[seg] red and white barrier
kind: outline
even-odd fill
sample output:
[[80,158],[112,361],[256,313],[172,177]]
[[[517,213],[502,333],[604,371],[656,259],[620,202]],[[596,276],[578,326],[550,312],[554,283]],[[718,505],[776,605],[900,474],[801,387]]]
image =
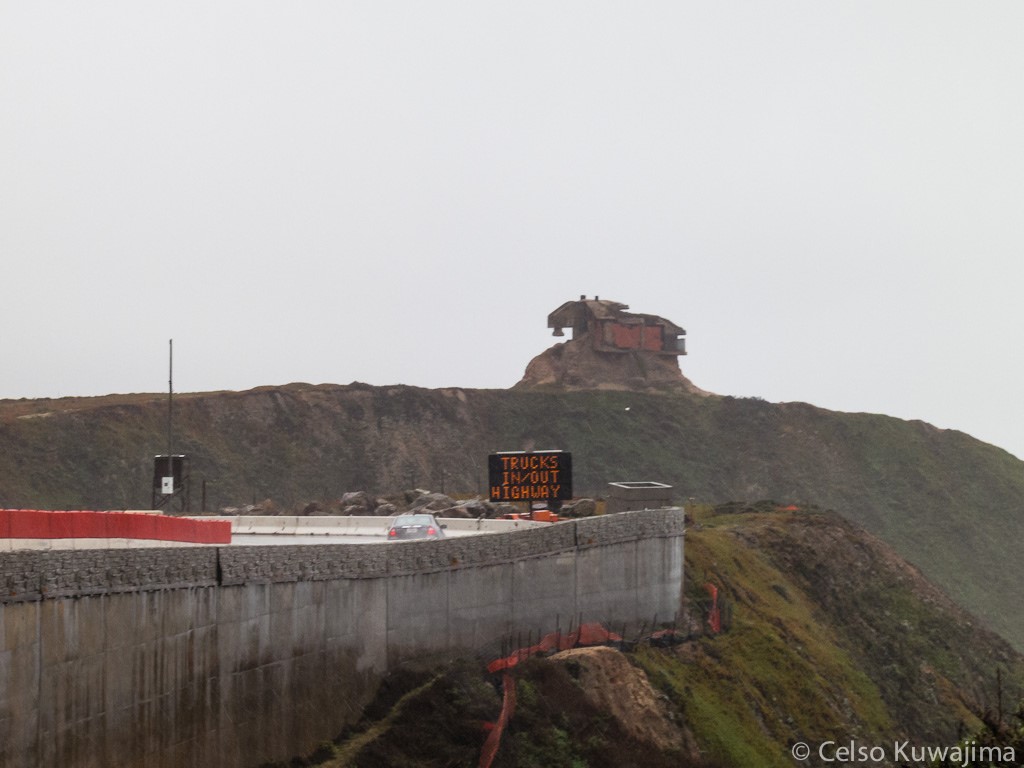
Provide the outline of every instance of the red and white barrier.
[[203,520],[184,517],[173,517],[155,513],[108,511],[63,511],[8,509],[0,509],[0,539],[134,539],[204,544],[231,544],[231,522],[227,520]]

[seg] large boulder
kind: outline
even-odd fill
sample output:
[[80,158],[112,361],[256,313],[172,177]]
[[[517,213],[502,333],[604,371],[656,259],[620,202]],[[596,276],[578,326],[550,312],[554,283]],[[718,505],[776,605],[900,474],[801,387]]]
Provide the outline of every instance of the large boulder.
[[409,507],[410,511],[417,510],[435,512],[449,509],[455,506],[456,502],[450,497],[441,493],[424,493],[412,501]]
[[563,504],[559,512],[560,516],[573,518],[582,517],[588,517],[596,514],[597,507],[596,502],[592,499],[586,498],[582,498],[577,500],[569,502]]
[[384,517],[393,516],[399,514],[399,509],[394,504],[385,501],[385,502],[379,504],[373,512],[373,516]]
[[479,498],[474,498],[467,500],[461,501],[448,512],[454,512],[451,516],[477,519],[490,516],[490,504]]
[[312,501],[302,506],[302,507],[298,514],[300,516],[317,516],[326,514],[323,505],[317,501]]
[[341,505],[343,508],[347,506],[362,506],[368,508],[372,508],[376,505],[371,501],[369,494],[365,491],[359,491],[347,492],[342,495],[341,500]]
[[355,491],[343,494],[339,503],[342,515],[370,515],[374,514],[374,510],[377,505],[365,491]]
[[474,499],[464,500],[459,502],[453,506],[438,512],[438,516],[465,519],[475,519],[484,518],[492,516],[491,511],[491,505],[487,502],[479,498],[472,498]]
[[495,518],[505,515],[509,515],[524,512],[523,507],[514,503],[508,502],[500,502],[498,503],[490,504],[490,508],[488,517]]
[[420,498],[431,493],[427,490],[416,488],[403,491],[404,503],[410,507]]

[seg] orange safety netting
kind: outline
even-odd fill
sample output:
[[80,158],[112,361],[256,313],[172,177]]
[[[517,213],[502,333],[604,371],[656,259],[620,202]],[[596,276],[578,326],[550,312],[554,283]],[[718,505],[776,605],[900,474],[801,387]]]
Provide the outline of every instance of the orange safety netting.
[[513,667],[531,656],[580,646],[595,645],[623,641],[621,636],[606,629],[599,623],[584,623],[577,629],[567,633],[553,632],[543,636],[537,644],[515,650],[509,655],[491,662],[488,666],[488,671],[494,673]]
[[497,754],[503,732],[514,712],[516,699],[515,681],[507,670],[503,675],[502,683],[503,687],[503,700],[502,709],[498,719],[491,727],[482,749],[478,768],[489,768]]
[[712,633],[717,634],[721,632],[721,617],[718,602],[718,591],[716,586],[711,583],[705,583],[705,588],[712,600],[711,607],[709,611],[707,622]]

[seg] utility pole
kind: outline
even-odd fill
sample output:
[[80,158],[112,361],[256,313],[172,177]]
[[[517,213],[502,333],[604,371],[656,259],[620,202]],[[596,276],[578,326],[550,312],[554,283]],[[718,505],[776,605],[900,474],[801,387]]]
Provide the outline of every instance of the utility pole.
[[188,457],[183,454],[176,456],[174,452],[173,413],[173,339],[169,339],[169,348],[167,418],[167,451],[166,455],[155,455],[154,461],[153,497],[152,509],[165,508],[170,511],[173,503],[177,502],[181,512],[188,513],[190,506],[190,486]]
[[168,456],[169,468],[171,465],[173,453],[172,447],[173,441],[172,427],[173,407],[173,339],[169,339],[169,371],[168,394],[168,415],[167,430],[168,448],[167,452]]

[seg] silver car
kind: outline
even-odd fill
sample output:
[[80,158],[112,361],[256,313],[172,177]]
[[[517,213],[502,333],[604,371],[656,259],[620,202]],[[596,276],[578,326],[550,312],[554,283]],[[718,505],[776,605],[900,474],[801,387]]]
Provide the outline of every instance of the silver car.
[[387,529],[387,540],[392,541],[406,539],[445,539],[444,526],[438,523],[433,515],[424,513],[414,513],[412,514],[403,514],[396,516]]

